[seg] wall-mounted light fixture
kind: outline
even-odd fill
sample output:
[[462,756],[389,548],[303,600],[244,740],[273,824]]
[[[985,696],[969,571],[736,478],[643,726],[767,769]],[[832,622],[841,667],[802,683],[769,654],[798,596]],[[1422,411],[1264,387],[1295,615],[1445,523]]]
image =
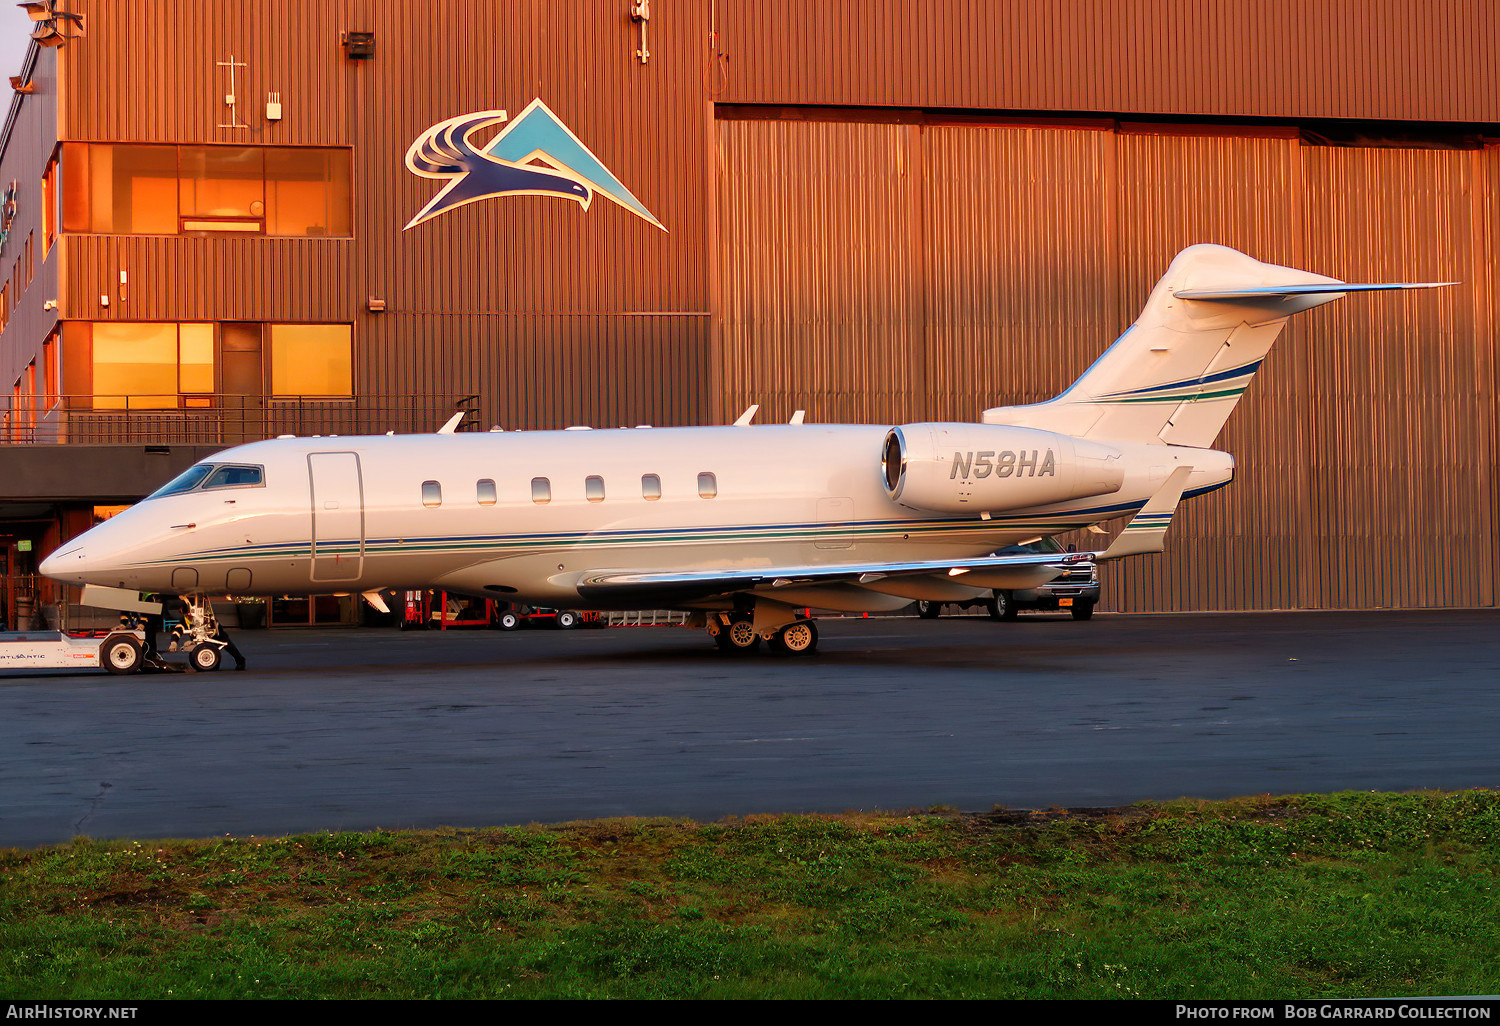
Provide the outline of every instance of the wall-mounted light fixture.
[[36,25],[30,37],[41,46],[52,48],[63,46],[71,40],[84,36],[84,16],[57,9],[55,5],[58,0],[32,0],[17,5],[23,8]]
[[372,59],[375,52],[375,33],[366,31],[346,31],[340,39],[347,58],[355,60]]

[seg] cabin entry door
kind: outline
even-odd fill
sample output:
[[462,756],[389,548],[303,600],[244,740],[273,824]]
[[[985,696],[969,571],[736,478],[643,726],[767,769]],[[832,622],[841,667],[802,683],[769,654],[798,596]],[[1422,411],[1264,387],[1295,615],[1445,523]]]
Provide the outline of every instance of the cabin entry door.
[[352,451],[308,454],[312,527],[310,580],[334,582],[355,580],[361,576],[364,556],[364,515],[361,470],[358,455]]

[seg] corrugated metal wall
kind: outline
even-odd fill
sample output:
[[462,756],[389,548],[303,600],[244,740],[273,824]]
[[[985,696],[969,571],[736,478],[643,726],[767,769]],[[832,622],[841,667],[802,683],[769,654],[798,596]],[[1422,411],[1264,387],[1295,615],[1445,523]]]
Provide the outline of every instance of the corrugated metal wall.
[[1500,9],[1490,0],[1262,0],[1253,4],[1198,0],[1051,0],[1043,4],[970,0],[827,0],[799,5],[719,0],[715,9],[721,47],[728,55],[720,100],[733,103],[783,103],[1285,117],[1500,121],[1500,57],[1494,44],[1500,28]]
[[1446,291],[1350,299],[1295,321],[1256,379],[1219,442],[1241,460],[1236,483],[1192,502],[1177,520],[1168,553],[1111,569],[1107,595],[1117,609],[1188,609],[1488,605],[1494,603],[1496,428],[1493,208],[1500,150],[1332,149],[1285,137],[1033,127],[789,120],[724,120],[719,123],[720,390],[730,411],[760,402],[770,420],[800,408],[819,420],[973,419],[988,406],[1036,401],[1060,392],[1128,325],[1175,252],[1192,243],[1213,242],[1349,280],[1460,280],[1467,284]]

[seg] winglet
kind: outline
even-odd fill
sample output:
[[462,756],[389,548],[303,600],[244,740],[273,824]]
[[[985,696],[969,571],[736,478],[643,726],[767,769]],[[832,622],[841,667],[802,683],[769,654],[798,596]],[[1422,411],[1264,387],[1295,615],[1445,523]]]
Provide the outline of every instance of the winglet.
[[751,404],[734,422],[734,426],[749,426],[753,421],[757,413],[760,408],[759,404]]
[[461,423],[469,411],[465,410],[460,410],[453,415],[437,432],[439,434],[454,434]]
[[1126,525],[1121,533],[1099,558],[1102,561],[1133,555],[1161,552],[1164,547],[1164,538],[1193,468],[1181,465],[1169,475],[1160,489]]

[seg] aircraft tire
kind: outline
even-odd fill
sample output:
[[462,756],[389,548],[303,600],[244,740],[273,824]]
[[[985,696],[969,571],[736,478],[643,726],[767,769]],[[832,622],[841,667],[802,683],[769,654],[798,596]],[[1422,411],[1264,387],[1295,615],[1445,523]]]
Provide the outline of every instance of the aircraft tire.
[[761,640],[753,625],[753,620],[748,617],[734,619],[721,630],[716,640],[722,639],[721,644],[725,650],[737,653],[747,653],[755,650],[760,646]]
[[917,603],[918,617],[926,619],[938,618],[941,614],[943,603],[934,601],[920,600]]
[[1094,603],[1088,602],[1086,603],[1078,603],[1073,606],[1070,611],[1073,619],[1080,621],[1091,620],[1094,610]]
[[100,651],[100,663],[109,673],[119,675],[129,674],[138,671],[141,667],[143,656],[141,647],[133,637],[119,636],[105,640]]
[[199,672],[211,672],[219,668],[221,661],[221,651],[218,646],[210,644],[204,644],[196,647],[188,654],[188,666],[191,670]]
[[809,619],[796,621],[780,629],[774,636],[771,642],[773,650],[779,654],[792,655],[806,655],[816,651],[818,633],[814,622]]

